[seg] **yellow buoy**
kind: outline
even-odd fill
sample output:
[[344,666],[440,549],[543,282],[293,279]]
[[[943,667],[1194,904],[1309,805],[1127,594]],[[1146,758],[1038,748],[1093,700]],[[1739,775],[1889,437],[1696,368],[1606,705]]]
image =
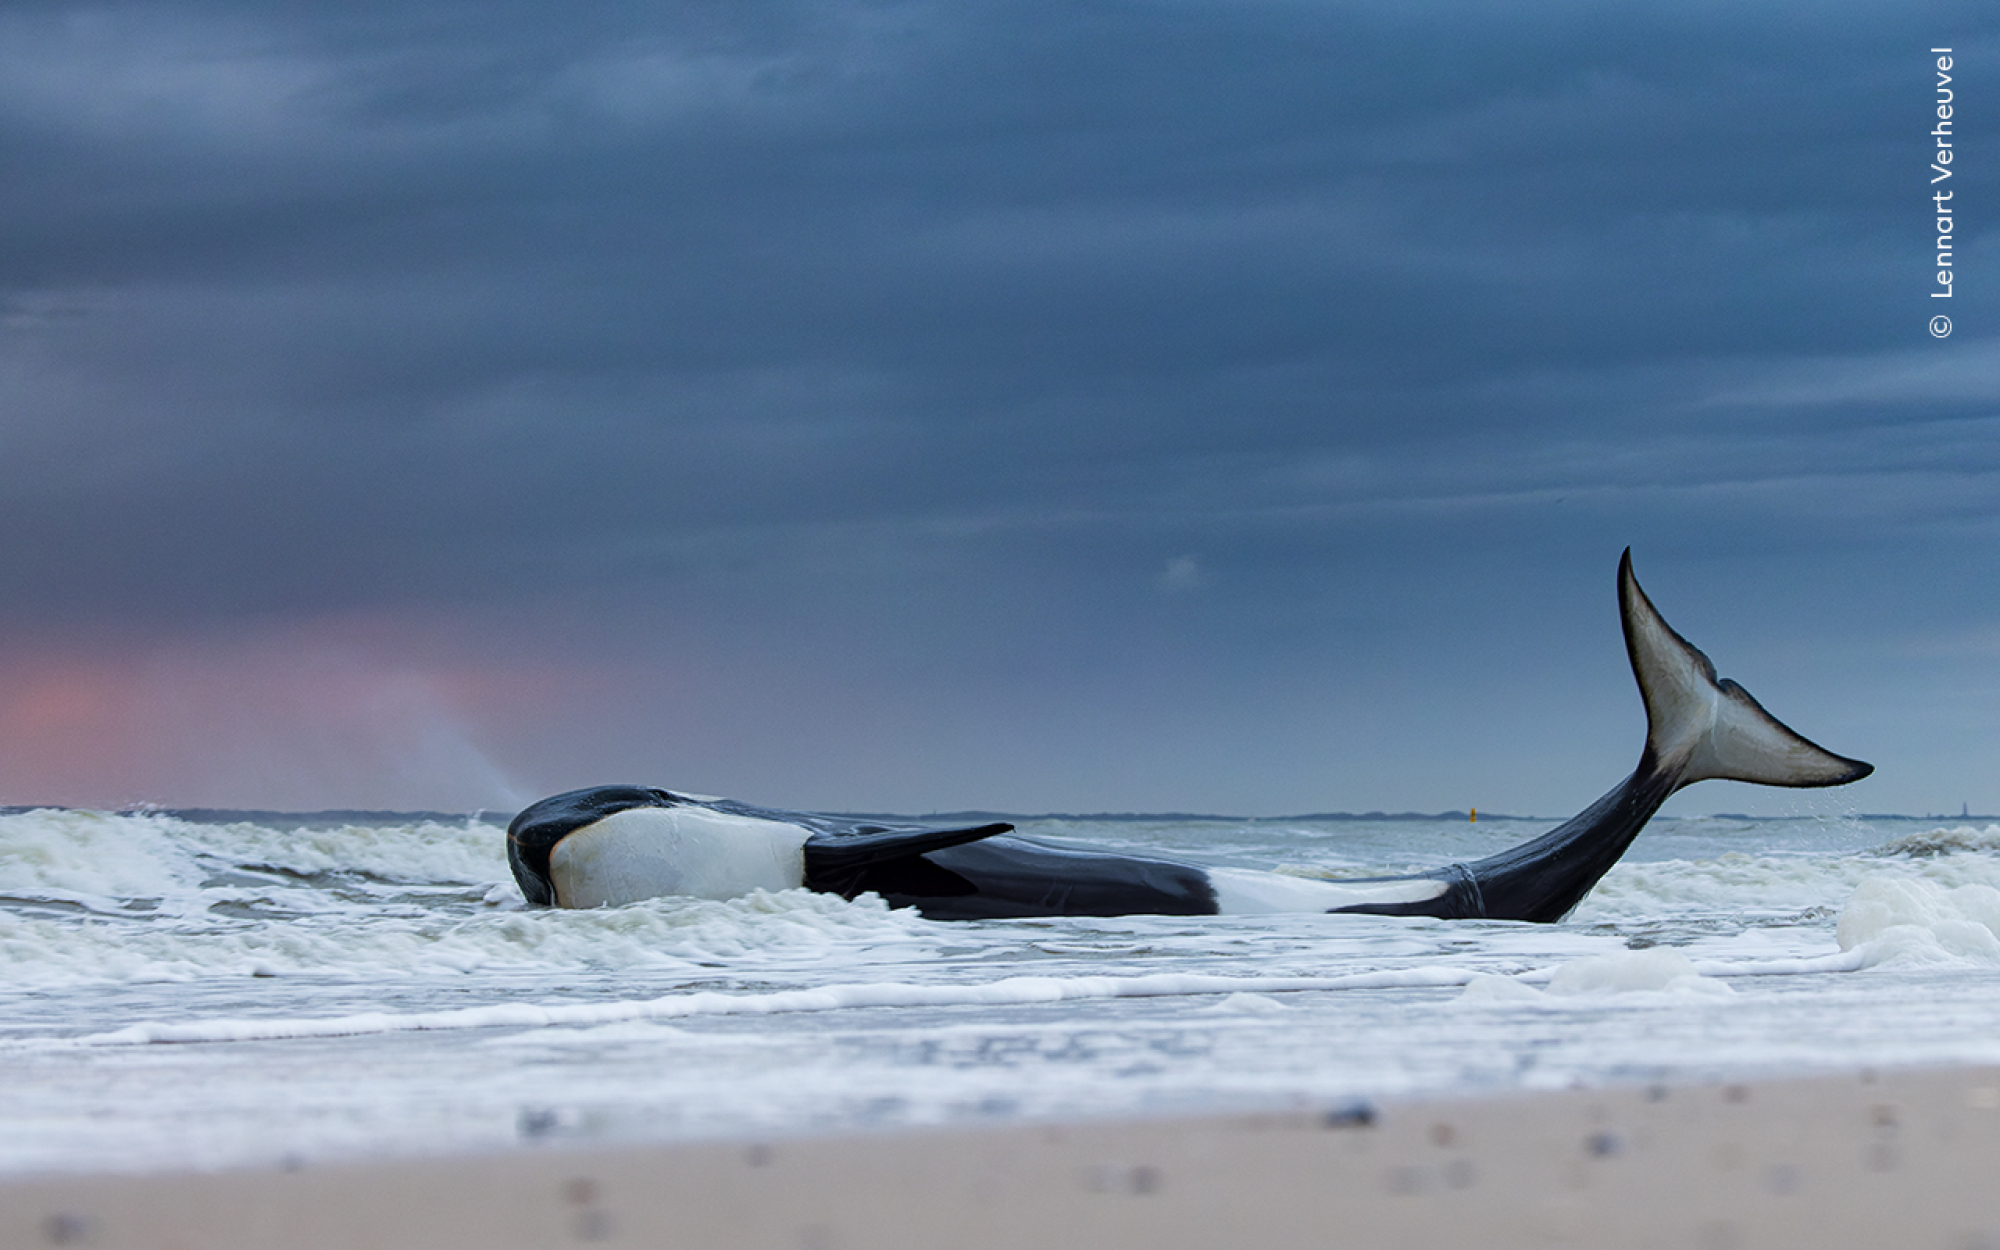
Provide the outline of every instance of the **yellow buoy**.
[[1470,810],[1470,823],[1476,823],[1477,815],[1476,806]]

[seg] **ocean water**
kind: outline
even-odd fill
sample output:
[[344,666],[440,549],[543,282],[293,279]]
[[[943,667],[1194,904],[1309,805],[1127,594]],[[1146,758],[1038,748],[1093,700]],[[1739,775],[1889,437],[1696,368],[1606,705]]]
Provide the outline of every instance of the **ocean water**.
[[[863,900],[787,892],[724,902],[665,900],[583,913],[526,909],[506,870],[500,824],[481,818],[238,819],[44,810],[0,815],[0,1173],[206,1167],[897,1128],[1336,1104],[1359,1098],[1757,1076],[2000,1058],[2000,825],[1810,814],[1784,819],[1658,819],[1571,919],[1557,926],[1318,915],[941,923]],[[1492,853],[1553,821],[1030,821],[1022,831],[1245,867],[1336,876],[1405,871]]]

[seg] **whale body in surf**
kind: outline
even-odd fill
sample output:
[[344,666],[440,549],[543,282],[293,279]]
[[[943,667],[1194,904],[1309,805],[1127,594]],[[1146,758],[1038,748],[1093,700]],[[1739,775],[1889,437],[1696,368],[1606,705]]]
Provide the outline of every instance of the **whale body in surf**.
[[868,892],[936,919],[1159,914],[1355,913],[1552,922],[1568,914],[1616,862],[1669,795],[1700,780],[1727,779],[1788,788],[1842,785],[1869,775],[1873,766],[1828,752],[1779,722],[1667,624],[1637,584],[1628,550],[1620,562],[1618,589],[1625,643],[1647,713],[1648,731],[1637,769],[1609,792],[1555,830],[1489,857],[1394,878],[1320,879],[1138,856],[1017,836],[1009,823],[937,824],[891,822],[773,809],[637,786],[604,786],[556,795],[522,810],[507,830],[510,866],[528,902],[563,907],[606,907],[664,895],[727,899],[762,889],[807,888],[851,898]]

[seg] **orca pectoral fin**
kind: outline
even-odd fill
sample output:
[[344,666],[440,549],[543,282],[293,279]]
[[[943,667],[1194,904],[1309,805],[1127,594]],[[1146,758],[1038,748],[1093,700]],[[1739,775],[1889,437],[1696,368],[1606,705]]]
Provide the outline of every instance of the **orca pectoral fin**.
[[827,893],[853,894],[858,881],[870,868],[1010,832],[1014,825],[998,822],[965,827],[865,827],[854,832],[816,833],[803,845],[805,886]]

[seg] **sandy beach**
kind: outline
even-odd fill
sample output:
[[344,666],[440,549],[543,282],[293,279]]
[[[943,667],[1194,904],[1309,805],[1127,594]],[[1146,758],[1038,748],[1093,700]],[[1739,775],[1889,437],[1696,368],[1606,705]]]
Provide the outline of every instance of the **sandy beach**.
[[417,1159],[198,1174],[64,1175],[15,1179],[0,1186],[0,1244],[11,1247],[411,1247],[700,1246],[839,1250],[858,1247],[1213,1246],[1749,1247],[1866,1246],[1976,1250],[2000,1245],[2000,1195],[1990,1181],[2000,1153],[2000,1068],[1950,1068],[1710,1085],[1640,1086],[1466,1099],[1356,1103],[1269,1114],[679,1145],[609,1151],[527,1150],[490,1157]]

